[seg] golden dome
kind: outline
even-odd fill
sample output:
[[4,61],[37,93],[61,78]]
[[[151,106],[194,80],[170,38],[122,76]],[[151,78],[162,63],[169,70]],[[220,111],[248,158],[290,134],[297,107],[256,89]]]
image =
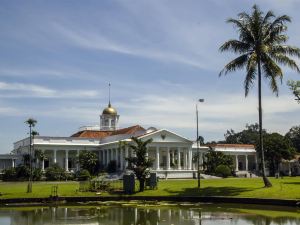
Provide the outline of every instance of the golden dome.
[[109,115],[117,115],[117,113],[116,109],[113,108],[109,102],[108,108],[107,106],[103,111],[102,114]]

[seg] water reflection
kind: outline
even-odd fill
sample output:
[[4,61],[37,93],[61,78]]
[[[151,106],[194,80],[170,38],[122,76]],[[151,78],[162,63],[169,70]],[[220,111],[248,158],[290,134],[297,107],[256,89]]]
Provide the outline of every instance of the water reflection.
[[102,206],[60,207],[35,208],[11,209],[4,209],[0,210],[0,225],[36,225],[65,224],[104,225],[167,225],[171,224],[175,225],[179,224],[190,225],[214,225],[218,224],[227,225],[300,225],[300,218],[291,216],[289,217],[283,216],[274,218],[266,216],[262,216],[246,213],[240,213],[237,209],[224,207],[215,207],[203,205],[197,207],[193,206],[185,207],[163,206],[136,206],[107,205]]

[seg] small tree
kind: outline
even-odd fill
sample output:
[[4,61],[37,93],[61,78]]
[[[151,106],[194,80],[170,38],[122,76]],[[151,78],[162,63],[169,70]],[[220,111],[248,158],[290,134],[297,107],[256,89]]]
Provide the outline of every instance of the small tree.
[[145,185],[146,177],[149,175],[151,166],[153,165],[153,159],[149,159],[149,157],[147,157],[147,145],[151,143],[153,139],[149,139],[145,141],[141,140],[136,137],[132,137],[133,144],[128,144],[129,148],[135,153],[135,155],[125,159],[128,161],[128,169],[132,170],[137,178],[139,182],[139,191],[143,193]]
[[32,157],[32,127],[34,127],[37,122],[35,119],[31,118],[30,118],[24,122],[27,124],[28,124],[29,128],[30,141],[29,150],[29,168],[30,172],[28,185],[27,188],[27,193],[31,193],[32,191],[32,159],[31,161]]
[[299,103],[300,103],[300,81],[296,81],[290,80],[287,83],[287,84],[292,92],[296,98],[295,100]]
[[79,155],[79,160],[80,168],[83,169],[88,170],[90,174],[94,174],[95,172],[96,167],[98,159],[97,160],[97,156],[94,152],[88,151],[81,151]]
[[232,172],[233,168],[233,160],[231,156],[225,155],[221,152],[218,152],[211,150],[209,152],[205,154],[206,159],[203,164],[205,169],[205,172],[209,174],[216,174],[216,170],[218,166],[223,165],[228,167]]

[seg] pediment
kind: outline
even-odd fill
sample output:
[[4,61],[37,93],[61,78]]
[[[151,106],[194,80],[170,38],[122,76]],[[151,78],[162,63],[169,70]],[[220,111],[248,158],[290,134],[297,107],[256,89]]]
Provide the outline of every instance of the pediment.
[[143,135],[140,137],[142,140],[153,139],[153,142],[174,143],[192,143],[192,141],[184,137],[174,133],[165,129],[163,129],[147,134]]

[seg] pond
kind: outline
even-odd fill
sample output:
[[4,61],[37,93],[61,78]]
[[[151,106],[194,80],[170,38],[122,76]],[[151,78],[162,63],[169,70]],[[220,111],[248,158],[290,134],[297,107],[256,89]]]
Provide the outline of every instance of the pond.
[[138,202],[122,203],[107,202],[90,205],[84,204],[73,206],[59,206],[37,207],[12,207],[0,209],[0,225],[45,225],[54,224],[58,225],[62,224],[103,225],[101,224],[110,225],[175,225],[179,224],[190,225],[261,225],[300,225],[300,211],[296,208],[247,205],[217,204],[191,204],[187,203],[183,204],[167,203],[155,204]]

